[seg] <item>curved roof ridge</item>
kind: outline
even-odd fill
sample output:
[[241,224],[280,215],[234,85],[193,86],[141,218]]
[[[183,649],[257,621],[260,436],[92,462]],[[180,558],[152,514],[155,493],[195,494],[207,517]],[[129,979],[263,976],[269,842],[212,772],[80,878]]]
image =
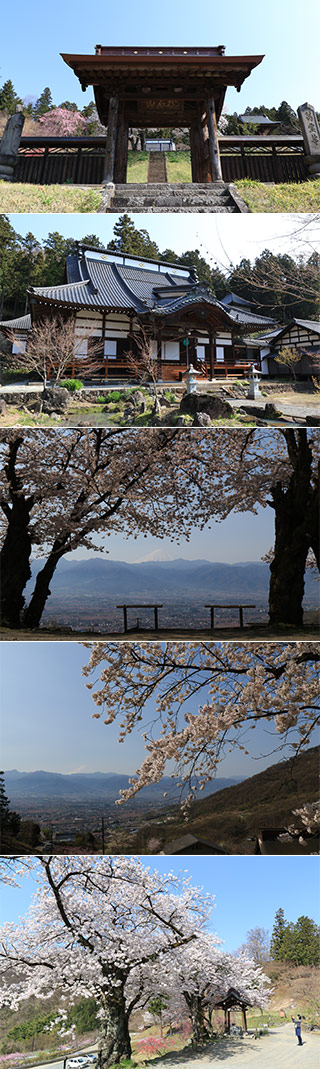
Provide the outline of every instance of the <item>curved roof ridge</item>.
[[113,273],[120,284],[133,303],[136,302],[140,307],[135,309],[138,311],[146,311],[147,307],[146,302],[143,302],[140,298],[136,296],[134,292],[122,276],[120,270],[116,264],[112,263],[111,265]]

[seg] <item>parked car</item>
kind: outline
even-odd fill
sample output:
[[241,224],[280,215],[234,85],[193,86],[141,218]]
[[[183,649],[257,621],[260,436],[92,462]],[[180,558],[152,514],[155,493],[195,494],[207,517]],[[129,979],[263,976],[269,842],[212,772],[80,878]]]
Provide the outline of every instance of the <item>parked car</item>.
[[92,1065],[92,1063],[96,1062],[98,1057],[97,1053],[89,1052],[87,1054],[81,1055],[77,1055],[67,1058],[65,1065],[65,1069],[85,1069],[85,1067]]

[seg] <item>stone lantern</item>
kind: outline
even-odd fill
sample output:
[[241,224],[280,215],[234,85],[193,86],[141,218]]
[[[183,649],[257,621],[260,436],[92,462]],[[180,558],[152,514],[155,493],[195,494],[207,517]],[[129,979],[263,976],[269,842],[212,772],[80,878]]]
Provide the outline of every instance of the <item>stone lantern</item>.
[[186,390],[187,394],[196,393],[197,391],[197,381],[196,377],[202,373],[195,369],[192,363],[191,363],[187,371],[183,373],[186,375]]
[[251,371],[249,375],[249,389],[247,397],[254,400],[262,398],[262,395],[260,389],[259,376],[261,376],[262,372],[258,370],[254,363],[251,367]]

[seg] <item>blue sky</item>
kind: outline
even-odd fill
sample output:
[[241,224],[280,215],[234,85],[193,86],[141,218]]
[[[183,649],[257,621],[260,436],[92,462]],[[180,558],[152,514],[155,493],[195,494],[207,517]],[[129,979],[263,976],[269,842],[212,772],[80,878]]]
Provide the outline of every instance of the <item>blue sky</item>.
[[200,0],[196,5],[180,0],[162,0],[161,5],[154,5],[148,0],[123,0],[121,7],[98,0],[89,9],[86,0],[56,0],[53,9],[44,7],[40,0],[16,0],[14,8],[5,3],[1,18],[1,41],[2,45],[1,82],[11,78],[19,95],[38,97],[45,86],[49,85],[57,105],[67,99],[74,101],[81,107],[92,98],[92,90],[82,93],[77,79],[60,57],[60,53],[93,53],[95,44],[114,45],[225,45],[228,55],[265,55],[265,59],[245,83],[239,94],[231,88],[227,95],[227,108],[229,112],[245,110],[247,105],[278,106],[284,98],[295,108],[307,100],[319,108],[318,58],[319,10],[317,0],[310,0],[304,13],[298,0],[269,0],[268,5],[260,8],[251,0],[229,0],[228,4],[212,5],[212,0]]
[[[319,225],[316,218],[306,227],[306,215],[271,214],[228,216],[213,216],[196,213],[192,215],[178,214],[130,214],[137,229],[145,229],[157,244],[161,252],[168,248],[173,249],[178,255],[188,250],[198,248],[201,254],[211,267],[227,268],[231,262],[236,264],[244,257],[254,260],[266,247],[276,254],[286,251],[295,256],[303,251],[308,256],[315,247],[319,248]],[[10,222],[17,233],[24,237],[31,231],[38,240],[43,241],[51,232],[57,232],[63,236],[81,240],[87,235],[94,233],[106,246],[113,236],[114,226],[119,217],[84,213],[76,214],[48,213],[38,214],[9,214]]]
[[[150,535],[127,539],[119,533],[96,539],[96,543],[104,546],[103,554],[113,559],[134,562],[139,560],[157,549],[168,552],[174,558],[182,557],[189,560],[202,559],[223,563],[251,561],[259,561],[274,543],[274,515],[272,509],[259,507],[256,516],[252,513],[233,513],[221,523],[212,522],[210,530],[208,525],[201,531],[194,529],[188,542],[184,539],[172,542],[166,537],[159,539]],[[67,554],[65,559],[84,559],[92,556],[92,552],[81,547],[71,554]]]
[[[233,952],[244,942],[248,930],[260,926],[272,932],[275,912],[281,905],[284,910],[286,919],[295,922],[301,914],[309,916],[317,922],[319,918],[319,866],[317,857],[264,857],[206,857],[164,858],[147,856],[145,860],[146,865],[153,871],[189,874],[194,885],[203,887],[205,891],[216,896],[216,907],[213,912],[210,927],[223,941],[224,949]],[[18,924],[19,916],[23,917],[28,909],[34,886],[33,877],[22,881],[21,888],[1,887],[0,924],[10,921]]]
[[[39,769],[69,773],[75,771],[134,772],[145,752],[141,737],[145,723],[152,718],[154,710],[153,699],[148,705],[144,719],[131,736],[124,743],[118,744],[119,724],[105,726],[102,720],[91,720],[96,707],[85,685],[87,681],[82,675],[82,667],[88,663],[89,653],[80,643],[70,642],[29,642],[2,643],[0,647],[0,669],[1,682],[0,699],[2,712],[1,743],[2,767],[7,770],[16,768],[20,771],[33,771]],[[270,755],[274,745],[270,724],[268,729],[261,727],[247,732],[246,744],[251,756],[247,756],[234,748],[218,766],[218,776],[226,777],[255,775],[274,761],[283,759],[293,753],[288,747],[278,753],[259,759],[261,754]],[[193,711],[206,701],[207,691],[205,687],[195,700],[191,700],[188,707]],[[313,746],[319,740],[313,738]]]

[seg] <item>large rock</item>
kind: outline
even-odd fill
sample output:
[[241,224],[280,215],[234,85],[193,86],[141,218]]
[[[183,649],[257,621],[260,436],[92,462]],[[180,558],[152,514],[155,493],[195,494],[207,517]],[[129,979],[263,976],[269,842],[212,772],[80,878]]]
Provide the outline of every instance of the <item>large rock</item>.
[[232,406],[226,401],[210,393],[187,393],[183,395],[180,405],[180,412],[189,414],[194,416],[198,413],[205,413],[209,415],[211,419],[225,418],[229,419],[233,414]]
[[43,403],[42,408],[44,413],[50,414],[54,412],[64,414],[66,411],[70,402],[70,393],[65,387],[54,386],[56,387],[48,387],[44,389],[42,396]]
[[211,426],[211,419],[207,412],[197,412],[194,417],[193,426],[198,427],[204,427]]

